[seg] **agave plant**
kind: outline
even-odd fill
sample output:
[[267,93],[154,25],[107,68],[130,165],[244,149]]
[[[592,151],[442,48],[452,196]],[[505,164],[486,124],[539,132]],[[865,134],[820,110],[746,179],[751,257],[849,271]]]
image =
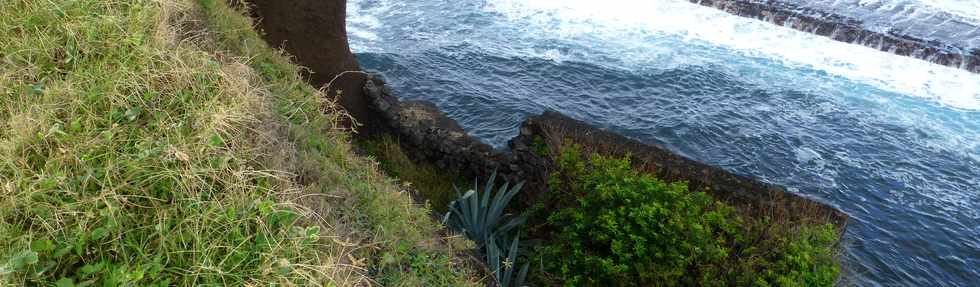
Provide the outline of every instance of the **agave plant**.
[[[486,184],[482,192],[476,192],[478,184],[449,204],[449,210],[443,219],[443,223],[463,234],[477,244],[477,250],[481,250],[499,286],[523,286],[529,264],[524,264],[519,271],[515,274],[516,261],[519,249],[519,237],[515,235],[506,254],[498,247],[509,238],[512,230],[526,222],[526,217],[503,214],[504,210],[510,201],[521,189],[523,182],[512,186],[508,182],[503,184],[491,199],[493,184],[496,178],[495,171]],[[458,195],[460,190],[456,189]]]
[[460,232],[476,243],[478,249],[483,249],[489,240],[493,239],[492,234],[503,236],[509,235],[510,231],[526,222],[526,217],[520,216],[505,215],[503,211],[512,198],[518,193],[523,185],[523,182],[512,186],[505,182],[492,198],[493,184],[496,178],[496,172],[494,172],[485,186],[482,193],[477,192],[475,188],[468,191],[457,199],[450,203],[449,210],[443,219],[443,223]]
[[501,262],[503,255],[496,243],[496,239],[488,242],[486,250],[487,263],[499,285],[503,287],[514,286],[524,286],[524,282],[526,278],[529,267],[529,263],[525,262],[521,267],[515,278],[516,261],[519,247],[519,237],[515,236],[507,252],[505,261]]

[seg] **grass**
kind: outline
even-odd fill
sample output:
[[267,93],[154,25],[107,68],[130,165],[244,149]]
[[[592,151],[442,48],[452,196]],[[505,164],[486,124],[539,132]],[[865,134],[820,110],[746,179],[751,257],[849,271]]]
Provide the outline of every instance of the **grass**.
[[438,237],[441,227],[392,180],[382,175],[373,161],[356,156],[351,149],[348,133],[337,124],[346,116],[339,107],[303,81],[296,66],[280,52],[269,48],[252,28],[250,20],[221,1],[141,0],[126,1],[4,0],[0,10],[0,285],[157,285],[312,285],[333,286],[388,285],[417,286],[476,285],[478,280],[456,255],[465,243],[459,239]]
[[433,210],[440,214],[444,214],[448,209],[449,204],[458,197],[453,186],[464,188],[469,185],[454,171],[448,171],[441,169],[429,162],[415,162],[407,156],[395,138],[386,135],[371,139],[361,140],[357,145],[361,147],[365,153],[377,159],[380,165],[380,169],[390,176],[398,179],[405,183],[412,189],[418,191],[419,195],[426,200]]

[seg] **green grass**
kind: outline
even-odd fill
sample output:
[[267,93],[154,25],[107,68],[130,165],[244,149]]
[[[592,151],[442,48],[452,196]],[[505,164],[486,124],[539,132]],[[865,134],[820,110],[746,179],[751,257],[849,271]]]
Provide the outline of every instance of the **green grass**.
[[298,68],[279,52],[269,48],[251,27],[250,20],[220,1],[128,1],[4,0],[0,6],[0,276],[0,285],[212,285],[304,285],[346,286],[367,284],[416,285],[474,285],[473,273],[455,256],[460,241],[437,236],[441,227],[429,218],[427,209],[412,204],[392,180],[380,174],[374,162],[353,155],[346,131],[338,127],[345,113],[298,77]]
[[420,196],[427,200],[432,209],[439,214],[443,214],[448,210],[448,206],[457,196],[454,186],[464,189],[470,185],[455,172],[439,168],[433,164],[426,162],[416,162],[410,159],[404,152],[396,139],[390,136],[381,136],[377,138],[358,141],[357,145],[363,149],[365,153],[377,159],[381,169],[389,176],[397,178],[408,185],[412,189],[418,191]]

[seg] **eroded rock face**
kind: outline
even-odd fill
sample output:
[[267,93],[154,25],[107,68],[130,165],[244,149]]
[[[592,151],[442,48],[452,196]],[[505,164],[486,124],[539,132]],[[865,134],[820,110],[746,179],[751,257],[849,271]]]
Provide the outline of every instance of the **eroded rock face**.
[[346,27],[346,0],[294,0],[288,1],[266,0],[249,0],[250,10],[262,29],[264,37],[271,45],[281,47],[295,57],[297,61],[312,70],[311,79],[314,84],[324,85],[340,72],[361,69],[349,48]]
[[[956,20],[953,14],[938,12],[921,24],[896,24],[892,28],[879,31],[868,28],[874,26],[843,11],[831,12],[829,8],[817,5],[819,1],[807,4],[796,4],[785,1],[729,0],[689,0],[690,2],[718,9],[735,15],[752,18],[822,36],[846,43],[858,44],[899,55],[912,57],[938,64],[962,69],[980,74],[980,47],[973,46],[971,37],[980,37],[980,29],[971,24]],[[942,20],[933,29],[947,29],[954,37],[939,37],[924,31],[923,25],[931,25],[928,21],[938,17]],[[963,40],[955,37],[967,38]]]
[[[250,10],[259,21],[268,42],[290,52],[300,64],[309,68],[311,82],[318,87],[334,81],[328,90],[363,126],[361,133],[390,133],[400,137],[408,153],[420,159],[433,162],[442,168],[454,170],[469,178],[485,178],[496,171],[505,179],[526,181],[525,193],[547,192],[548,172],[555,167],[548,157],[538,154],[535,145],[542,141],[552,146],[567,140],[582,145],[589,151],[614,156],[632,155],[639,169],[668,180],[682,180],[690,182],[693,189],[705,191],[748,209],[771,210],[776,207],[786,217],[805,217],[832,222],[842,228],[847,215],[823,204],[785,192],[782,188],[769,185],[682,157],[659,147],[644,144],[555,113],[548,113],[526,120],[522,125],[520,134],[510,142],[511,151],[499,151],[469,135],[454,121],[441,112],[434,104],[423,101],[400,101],[380,78],[368,76],[360,72],[348,74],[333,80],[346,71],[358,71],[359,67],[348,46],[345,26],[346,4],[344,0],[301,0],[289,1],[255,0],[250,2]],[[740,6],[735,11],[750,11],[761,15],[765,9],[753,6]],[[776,21],[800,21],[788,16],[774,13]],[[844,28],[818,28],[820,33]]]
[[374,132],[370,127],[379,125],[369,108],[362,94],[362,89],[366,76],[360,72],[360,67],[349,47],[346,28],[346,0],[293,0],[289,1],[269,0],[250,0],[248,9],[257,21],[265,39],[270,45],[282,48],[292,55],[297,63],[309,69],[306,75],[314,86],[321,87],[331,83],[327,92],[328,96],[336,99],[355,120],[364,127],[361,131],[366,135]]

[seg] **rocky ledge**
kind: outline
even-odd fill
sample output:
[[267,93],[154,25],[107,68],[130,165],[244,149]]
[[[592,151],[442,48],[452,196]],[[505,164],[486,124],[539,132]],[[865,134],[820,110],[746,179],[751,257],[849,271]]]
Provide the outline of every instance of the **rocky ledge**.
[[[915,29],[888,29],[884,31],[876,31],[866,28],[872,26],[857,18],[804,5],[772,0],[689,0],[690,2],[718,9],[735,15],[758,19],[777,25],[788,27],[802,31],[828,37],[838,41],[866,46],[899,55],[912,57],[938,64],[962,69],[980,74],[980,48],[948,40],[944,41],[921,33],[909,32]],[[934,29],[959,23],[951,33],[959,34],[968,33],[980,34],[980,28],[955,20],[953,15],[947,14],[929,18],[945,18]]]

